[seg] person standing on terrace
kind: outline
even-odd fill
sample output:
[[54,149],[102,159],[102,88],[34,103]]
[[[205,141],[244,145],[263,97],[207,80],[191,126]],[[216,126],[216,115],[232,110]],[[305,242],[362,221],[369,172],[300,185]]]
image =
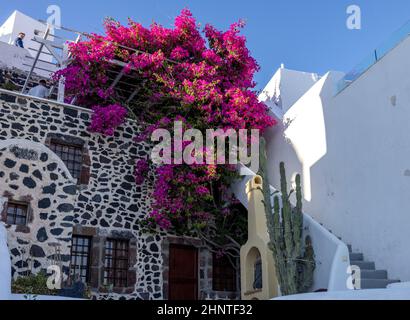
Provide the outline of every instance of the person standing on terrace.
[[24,48],[24,45],[23,40],[25,36],[25,33],[21,32],[20,32],[17,37],[15,41],[15,46],[19,47]]

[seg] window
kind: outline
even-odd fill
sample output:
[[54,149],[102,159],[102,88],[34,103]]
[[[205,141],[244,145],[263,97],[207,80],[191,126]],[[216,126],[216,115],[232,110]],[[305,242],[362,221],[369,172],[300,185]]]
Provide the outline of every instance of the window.
[[213,256],[213,290],[218,291],[228,291],[232,292],[236,291],[236,271],[227,256],[219,257],[214,253]]
[[129,266],[128,260],[129,244],[128,240],[107,239],[105,247],[104,281],[104,285],[112,285],[115,287],[127,287],[127,277]]
[[56,140],[51,140],[50,147],[51,150],[58,155],[65,164],[70,172],[74,178],[80,178],[81,174],[82,166],[82,155],[83,151],[81,146],[67,144],[55,141]]
[[260,257],[261,256],[259,256],[255,263],[254,268],[254,279],[253,288],[256,290],[262,289],[262,261]]
[[73,235],[72,239],[71,258],[70,276],[73,281],[77,281],[79,280],[84,283],[88,283],[89,281],[90,260],[91,242],[92,241],[91,237],[77,236]]
[[28,205],[26,204],[9,201],[7,205],[6,219],[6,223],[12,225],[18,225],[25,226],[27,223]]

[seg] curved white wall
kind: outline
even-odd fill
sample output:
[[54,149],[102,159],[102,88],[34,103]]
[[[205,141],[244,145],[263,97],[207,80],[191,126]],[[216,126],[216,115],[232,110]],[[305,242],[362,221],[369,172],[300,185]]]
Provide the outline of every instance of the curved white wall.
[[285,161],[289,180],[294,172],[301,172],[305,197],[304,210],[356,249],[363,252],[366,259],[375,261],[377,269],[388,269],[390,279],[398,278],[403,281],[410,281],[410,251],[408,247],[410,240],[410,137],[409,129],[410,113],[410,38],[407,38],[341,93],[334,97],[335,82],[340,78],[340,74],[330,73],[319,81],[289,109],[284,118],[288,118],[287,124],[267,134],[268,154],[271,166],[270,181],[276,188],[279,184],[279,162]]
[[[0,41],[0,53],[1,51],[0,60],[0,67],[9,69],[16,68],[16,69],[28,72],[29,71],[34,60],[26,57],[30,56],[29,50],[22,48],[18,47]],[[45,70],[49,70],[53,72],[57,70],[56,66],[49,63],[38,61],[36,66],[39,67],[34,70],[34,73],[40,76],[44,77],[49,78],[51,74],[50,72]],[[46,69],[42,70],[38,68]]]
[[[26,36],[23,41],[24,43],[24,47],[28,49],[27,53],[33,57],[35,57],[40,46],[39,43],[32,40],[35,35],[35,30],[42,32],[37,36],[42,37],[47,28],[46,24],[39,21],[16,10],[8,17],[8,18],[0,27],[0,41],[5,43],[14,46],[14,42],[20,32],[24,32]],[[44,61],[51,62],[53,61],[53,56],[44,53],[40,55],[40,59]],[[50,40],[54,40],[54,38],[50,36],[48,39]],[[54,34],[53,28],[50,33],[51,35]],[[43,52],[47,52],[49,51],[43,48]],[[36,49],[31,51],[29,48]]]
[[8,139],[0,141],[0,149],[11,146],[18,146],[23,148],[27,148],[31,150],[35,150],[39,152],[39,153],[44,152],[54,160],[63,171],[68,180],[75,180],[65,164],[58,155],[56,155],[53,151],[43,144],[38,142],[33,141],[24,139]]

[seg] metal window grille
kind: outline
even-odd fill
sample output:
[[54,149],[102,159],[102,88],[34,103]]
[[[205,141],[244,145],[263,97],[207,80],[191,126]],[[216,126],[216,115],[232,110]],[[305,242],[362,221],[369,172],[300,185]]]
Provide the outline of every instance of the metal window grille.
[[218,257],[214,253],[213,258],[213,290],[218,291],[227,291],[232,292],[236,291],[236,271],[226,256]]
[[27,224],[28,205],[19,203],[12,202],[8,202],[7,207],[7,211],[6,222],[7,224],[16,225],[21,225],[23,226]]
[[105,258],[104,281],[104,285],[112,285],[115,287],[126,287],[127,285],[128,262],[129,242],[125,240],[107,239],[105,247]]
[[70,276],[74,281],[80,280],[84,283],[88,283],[90,278],[89,274],[90,268],[91,257],[90,256],[91,248],[91,244],[92,240],[91,237],[78,236],[74,235],[72,238],[71,259]]
[[55,141],[51,141],[50,145],[50,149],[59,156],[66,165],[68,169],[74,178],[80,178],[82,166],[82,147],[74,145],[65,144]]

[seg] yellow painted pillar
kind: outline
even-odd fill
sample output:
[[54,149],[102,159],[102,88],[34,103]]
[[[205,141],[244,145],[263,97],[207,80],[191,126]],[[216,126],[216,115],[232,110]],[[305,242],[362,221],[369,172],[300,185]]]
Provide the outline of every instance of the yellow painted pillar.
[[[246,187],[246,191],[248,199],[248,240],[245,245],[241,247],[240,257],[241,263],[241,298],[244,300],[267,300],[278,296],[278,284],[276,276],[274,261],[272,251],[267,247],[270,241],[268,233],[266,217],[263,201],[264,200],[262,178],[259,176],[254,176],[248,183]],[[262,275],[261,288],[255,287],[255,265],[260,261],[261,265]]]

